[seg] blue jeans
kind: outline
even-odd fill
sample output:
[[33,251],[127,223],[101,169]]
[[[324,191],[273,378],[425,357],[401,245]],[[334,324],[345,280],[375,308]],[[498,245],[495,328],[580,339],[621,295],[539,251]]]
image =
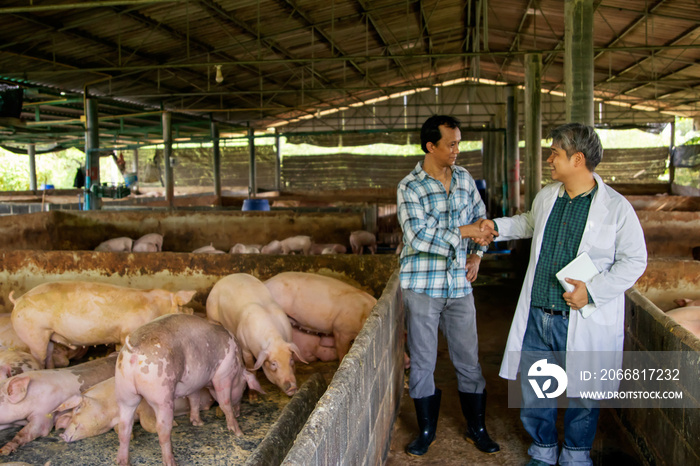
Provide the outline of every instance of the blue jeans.
[[[521,372],[521,385],[523,397],[520,416],[525,429],[534,440],[528,452],[533,458],[549,464],[557,464],[558,435],[556,430],[557,402],[556,398],[538,398],[528,380],[527,373],[531,365],[541,359],[547,359],[547,363],[554,363],[565,369],[565,357],[569,319],[564,316],[546,314],[541,308],[531,307],[523,343],[520,366]],[[590,454],[597,427],[599,412],[599,401],[579,398],[569,398],[564,421],[564,443],[558,464],[577,465],[591,465]]]

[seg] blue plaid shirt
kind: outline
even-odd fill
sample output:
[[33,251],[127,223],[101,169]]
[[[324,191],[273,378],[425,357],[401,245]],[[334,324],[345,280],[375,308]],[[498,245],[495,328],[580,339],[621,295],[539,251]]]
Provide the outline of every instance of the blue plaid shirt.
[[[400,277],[401,287],[436,298],[459,298],[467,295],[473,290],[466,277],[466,262],[469,240],[461,237],[459,226],[470,224],[485,217],[485,208],[472,177],[467,170],[459,166],[453,165],[449,196],[441,182],[427,175],[420,161],[413,171],[399,183],[397,191],[398,218],[404,234],[404,246],[400,258]],[[485,248],[473,243],[472,250],[485,250]]]

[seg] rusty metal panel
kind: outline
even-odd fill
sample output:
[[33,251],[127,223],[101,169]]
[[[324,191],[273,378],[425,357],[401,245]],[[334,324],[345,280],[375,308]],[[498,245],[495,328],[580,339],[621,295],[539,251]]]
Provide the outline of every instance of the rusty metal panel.
[[636,211],[644,232],[649,257],[663,257],[692,258],[692,249],[700,245],[700,212]]

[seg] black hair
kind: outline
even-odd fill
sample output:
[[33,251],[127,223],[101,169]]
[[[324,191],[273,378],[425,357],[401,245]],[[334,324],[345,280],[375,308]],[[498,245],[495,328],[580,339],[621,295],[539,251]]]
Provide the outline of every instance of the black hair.
[[442,137],[439,127],[443,125],[447,126],[449,128],[455,128],[459,129],[460,121],[452,116],[444,115],[433,115],[425,121],[421,129],[420,138],[421,136],[421,147],[424,152],[428,154],[427,143],[430,142],[436,145]]
[[599,138],[593,127],[577,123],[567,123],[556,128],[551,131],[549,136],[552,140],[553,145],[555,143],[565,150],[569,158],[577,152],[583,153],[586,162],[586,166],[589,171],[593,172],[602,159],[603,155],[603,149]]

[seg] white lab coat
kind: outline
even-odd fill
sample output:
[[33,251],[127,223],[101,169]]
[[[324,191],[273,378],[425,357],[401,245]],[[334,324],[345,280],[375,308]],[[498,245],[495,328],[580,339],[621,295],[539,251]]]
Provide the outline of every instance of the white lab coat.
[[[645,270],[647,257],[644,235],[638,218],[630,203],[621,195],[605,184],[599,176],[594,173],[598,188],[594,196],[577,254],[587,252],[600,273],[586,284],[597,309],[587,318],[583,318],[579,311],[571,311],[567,337],[567,372],[568,378],[567,397],[578,397],[578,390],[600,389],[616,391],[619,387],[619,381],[602,381],[598,375],[595,385],[581,383],[579,371],[583,369],[599,370],[604,368],[621,369],[624,334],[624,292],[633,285]],[[495,219],[499,232],[498,241],[533,237],[529,264],[509,334],[500,373],[500,377],[515,380],[519,369],[520,355],[529,314],[532,287],[537,263],[540,253],[545,226],[562,184],[556,181],[542,189],[534,200],[531,211],[514,217]],[[581,359],[577,357],[573,359],[570,352],[585,351],[588,368],[580,367]]]

